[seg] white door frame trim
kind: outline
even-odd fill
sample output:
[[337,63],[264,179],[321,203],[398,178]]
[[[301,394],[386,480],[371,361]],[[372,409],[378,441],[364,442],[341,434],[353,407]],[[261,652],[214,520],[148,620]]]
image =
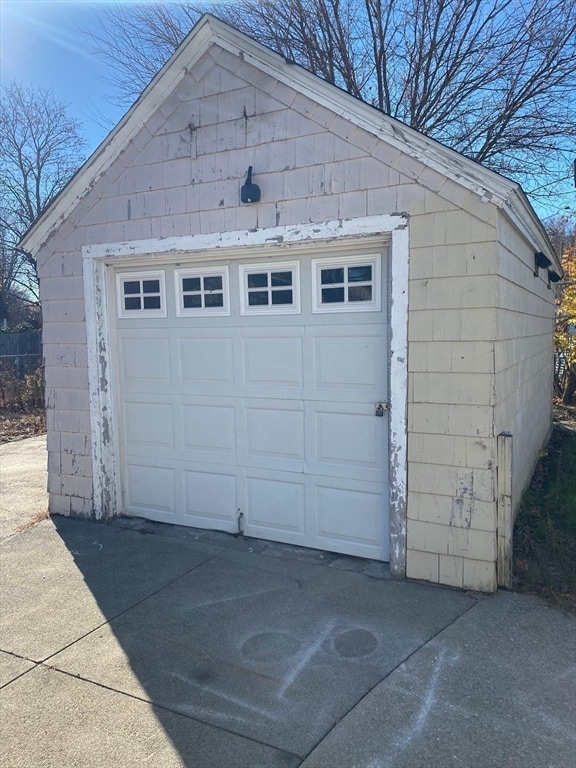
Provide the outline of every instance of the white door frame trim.
[[409,247],[408,216],[404,214],[372,216],[346,220],[335,220],[319,223],[175,237],[90,245],[82,247],[84,274],[94,495],[94,514],[97,519],[109,519],[115,517],[122,505],[120,501],[119,450],[112,374],[111,319],[115,306],[111,300],[110,267],[145,257],[151,262],[176,261],[184,256],[208,259],[229,258],[238,254],[268,255],[290,245],[339,245],[344,241],[359,241],[363,238],[381,236],[391,241],[390,274],[390,319],[389,446],[390,476],[390,566],[393,577],[404,578],[406,570],[407,437],[407,385],[408,381],[407,352]]

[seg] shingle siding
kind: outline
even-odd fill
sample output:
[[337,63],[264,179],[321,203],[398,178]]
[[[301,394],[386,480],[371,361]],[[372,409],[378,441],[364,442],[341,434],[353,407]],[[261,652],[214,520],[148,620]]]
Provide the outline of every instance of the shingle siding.
[[499,274],[497,286],[497,336],[495,346],[497,406],[494,413],[497,432],[507,431],[513,434],[513,506],[517,506],[522,491],[529,480],[541,448],[549,433],[551,424],[553,360],[553,341],[554,293],[548,286],[546,270],[540,270],[539,275],[534,276],[534,249],[518,231],[502,218],[499,227]]

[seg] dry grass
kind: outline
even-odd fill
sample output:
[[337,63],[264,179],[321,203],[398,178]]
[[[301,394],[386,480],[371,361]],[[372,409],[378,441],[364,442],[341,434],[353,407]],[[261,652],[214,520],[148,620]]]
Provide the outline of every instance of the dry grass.
[[21,378],[14,373],[14,367],[4,360],[0,362],[0,444],[46,433],[46,420],[44,404],[44,379],[42,366]]
[[6,443],[38,435],[46,434],[46,420],[45,411],[42,407],[28,410],[8,410],[0,413],[0,444]]
[[43,521],[49,519],[50,517],[48,510],[45,510],[36,514],[33,518],[17,527],[16,530],[17,532],[21,532],[29,529],[36,526]]

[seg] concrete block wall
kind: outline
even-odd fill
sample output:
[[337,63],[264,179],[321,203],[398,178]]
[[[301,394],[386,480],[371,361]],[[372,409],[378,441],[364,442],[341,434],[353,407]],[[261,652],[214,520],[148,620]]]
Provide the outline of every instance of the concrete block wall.
[[494,344],[496,325],[497,212],[451,182],[448,196],[428,192],[423,203],[417,202],[411,207],[410,232],[408,448],[408,537],[407,572],[409,577],[465,588],[492,590],[496,587],[496,492],[495,483],[496,445],[494,429]]
[[547,270],[540,270],[538,276],[534,275],[534,248],[502,214],[498,223],[498,268],[497,285],[498,307],[496,319],[495,368],[495,390],[496,394],[495,425],[496,432],[508,431],[513,435],[512,504],[516,511],[523,490],[529,482],[540,451],[549,434],[551,423],[553,366],[554,290],[548,287]]

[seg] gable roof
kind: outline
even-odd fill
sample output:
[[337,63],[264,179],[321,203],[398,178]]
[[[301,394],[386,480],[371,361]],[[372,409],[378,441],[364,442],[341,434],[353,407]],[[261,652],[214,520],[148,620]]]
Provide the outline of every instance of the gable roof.
[[352,124],[364,129],[401,151],[479,195],[482,200],[491,202],[505,211],[511,220],[536,248],[546,250],[556,259],[544,229],[519,184],[510,180],[413,129],[293,63],[286,61],[283,57],[209,14],[205,14],[199,21],[120,121],[23,237],[20,246],[34,253],[44,245],[53,233],[68,217],[78,203],[104,173],[211,45],[216,44],[306,96],[340,115]]

